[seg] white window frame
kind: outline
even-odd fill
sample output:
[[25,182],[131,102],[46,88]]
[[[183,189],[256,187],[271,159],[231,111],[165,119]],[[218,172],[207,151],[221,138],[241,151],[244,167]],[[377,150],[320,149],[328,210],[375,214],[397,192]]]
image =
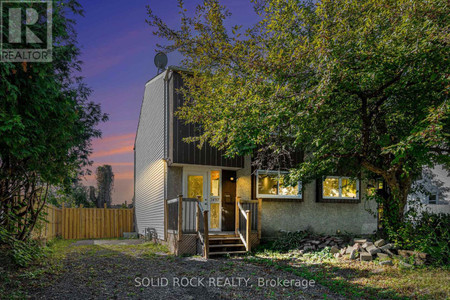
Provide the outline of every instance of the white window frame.
[[[278,199],[282,198],[295,199],[302,199],[302,183],[300,180],[298,183],[298,193],[296,196],[292,195],[280,195],[264,194],[260,194],[259,191],[259,174],[276,174],[279,176],[282,174],[287,174],[290,172],[284,171],[263,170],[257,170],[256,177],[256,194],[257,198],[273,198]],[[279,180],[278,182],[278,193],[279,191]]]
[[[359,180],[354,178],[342,176],[324,176],[322,180],[322,198],[325,199],[346,199],[355,200],[359,199],[360,188],[359,187]],[[339,188],[339,196],[337,197],[324,196],[324,181],[328,178],[336,178],[340,180],[338,180]],[[342,179],[356,180],[356,197],[342,197]]]
[[[426,204],[433,205],[437,205],[439,202],[439,193],[437,192],[433,193],[435,192],[431,193],[427,196],[428,203]],[[430,203],[430,196],[432,195],[436,195],[436,198],[435,203]]]

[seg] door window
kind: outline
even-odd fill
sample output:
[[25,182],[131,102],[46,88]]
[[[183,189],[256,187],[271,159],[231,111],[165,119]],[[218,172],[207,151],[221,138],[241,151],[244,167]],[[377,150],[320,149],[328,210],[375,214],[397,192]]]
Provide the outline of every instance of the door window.
[[188,178],[188,197],[191,198],[197,198],[197,196],[201,196],[200,201],[203,201],[203,176],[197,175],[189,175]]

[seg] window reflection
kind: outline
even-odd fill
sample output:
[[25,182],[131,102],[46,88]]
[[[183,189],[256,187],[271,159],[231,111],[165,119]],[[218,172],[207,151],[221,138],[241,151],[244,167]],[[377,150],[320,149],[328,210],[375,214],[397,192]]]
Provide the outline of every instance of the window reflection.
[[339,197],[339,179],[337,178],[326,178],[323,183],[323,196],[326,197]]
[[259,173],[258,176],[258,193],[261,194],[277,195],[278,193],[278,174],[276,173],[269,173],[265,174],[263,173]]
[[217,198],[220,194],[220,171],[211,171],[211,196],[217,196]]

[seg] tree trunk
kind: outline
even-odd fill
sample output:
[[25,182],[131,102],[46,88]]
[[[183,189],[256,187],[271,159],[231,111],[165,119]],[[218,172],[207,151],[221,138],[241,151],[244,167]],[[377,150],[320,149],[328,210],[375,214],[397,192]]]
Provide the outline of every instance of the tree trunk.
[[386,183],[389,188],[389,192],[384,200],[383,207],[383,223],[391,227],[391,229],[396,230],[402,223],[404,219],[405,208],[407,204],[407,200],[411,187],[412,180],[409,175],[401,171],[397,171],[392,173],[386,173],[383,177]]

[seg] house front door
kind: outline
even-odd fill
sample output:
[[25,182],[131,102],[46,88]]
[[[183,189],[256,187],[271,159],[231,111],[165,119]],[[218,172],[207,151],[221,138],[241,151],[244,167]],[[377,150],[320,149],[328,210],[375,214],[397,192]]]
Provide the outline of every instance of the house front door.
[[186,170],[185,174],[186,194],[188,198],[196,198],[199,196],[204,208],[208,209],[209,229],[211,231],[220,231],[221,229],[222,210],[221,195],[221,170]]

